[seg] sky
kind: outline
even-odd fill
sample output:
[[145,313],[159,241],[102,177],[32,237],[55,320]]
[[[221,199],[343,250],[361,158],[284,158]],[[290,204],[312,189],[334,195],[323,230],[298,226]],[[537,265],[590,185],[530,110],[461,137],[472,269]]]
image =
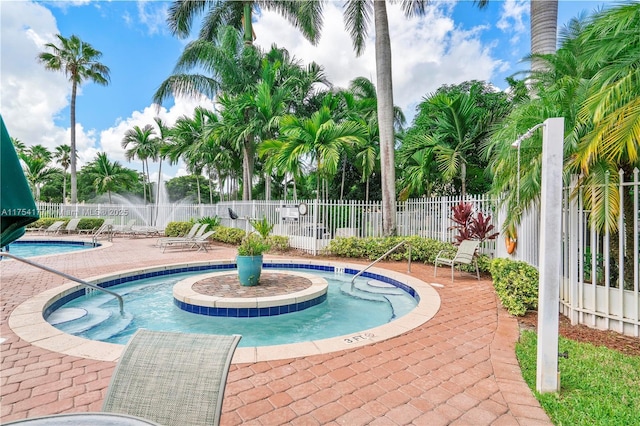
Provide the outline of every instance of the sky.
[[[100,151],[131,169],[142,170],[139,160],[126,161],[121,141],[127,129],[154,123],[153,118],[158,116],[171,126],[181,115],[191,116],[195,106],[215,107],[210,99],[171,99],[159,107],[151,102],[156,89],[172,72],[177,59],[190,39],[179,39],[171,35],[166,24],[166,14],[171,2],[154,0],[134,1],[59,0],[38,2],[15,0],[0,0],[0,112],[11,135],[29,146],[41,144],[53,151],[57,145],[70,144],[70,122],[69,113],[71,85],[63,73],[46,70],[36,58],[46,43],[57,42],[56,33],[68,37],[74,34],[104,54],[99,60],[110,68],[110,81],[107,87],[88,82],[79,88],[76,109],[76,140],[80,166],[93,160]],[[392,48],[394,103],[402,108],[410,123],[420,102],[443,84],[456,84],[469,80],[484,80],[503,90],[507,87],[505,78],[529,67],[522,59],[530,52],[529,0],[491,0],[487,8],[480,10],[469,0],[432,0],[424,17],[405,18],[398,5],[388,5],[389,24]],[[372,25],[364,54],[356,58],[349,35],[344,31],[341,1],[328,1],[325,7],[322,37],[316,46],[311,45],[299,32],[277,14],[265,11],[255,18],[256,45],[266,50],[273,44],[285,49],[305,64],[314,61],[324,67],[327,76],[334,86],[346,88],[354,78],[364,76],[375,82],[374,30]],[[559,0],[558,29],[582,11],[590,13],[607,2]],[[183,163],[162,169],[165,179],[187,174]],[[150,170],[157,175],[157,163]]]

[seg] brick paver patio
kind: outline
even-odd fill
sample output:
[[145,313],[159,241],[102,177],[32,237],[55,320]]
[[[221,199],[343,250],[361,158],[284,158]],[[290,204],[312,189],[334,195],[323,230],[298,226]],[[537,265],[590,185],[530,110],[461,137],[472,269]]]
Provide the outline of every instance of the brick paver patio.
[[[436,282],[444,284],[436,288],[441,298],[441,307],[436,316],[420,327],[395,338],[355,349],[328,354],[266,362],[232,365],[227,384],[223,408],[223,425],[492,425],[547,425],[551,423],[523,380],[514,352],[514,345],[519,335],[517,321],[499,306],[490,281],[457,276],[452,285],[444,269]],[[1,345],[0,401],[2,421],[66,412],[99,411],[115,364],[70,356],[38,348],[17,337],[8,326],[7,319],[15,307],[34,295],[64,283],[64,279],[16,262],[3,260],[0,264],[1,297],[0,335],[4,340]],[[111,247],[93,251],[41,258],[41,263],[82,278],[146,266],[215,259],[233,259],[236,250],[216,246],[208,252],[174,251],[163,253],[153,246],[156,240],[116,238]],[[432,266],[413,263],[411,275],[428,282],[434,282]],[[406,273],[406,263],[382,262],[380,267]]]

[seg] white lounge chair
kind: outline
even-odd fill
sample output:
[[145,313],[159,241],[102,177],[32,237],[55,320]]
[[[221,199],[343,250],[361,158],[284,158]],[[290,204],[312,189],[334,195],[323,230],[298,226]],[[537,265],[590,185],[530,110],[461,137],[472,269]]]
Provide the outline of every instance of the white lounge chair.
[[131,219],[124,225],[113,225],[112,230],[114,234],[131,234],[133,231],[133,225],[134,225],[136,221],[135,219]]
[[102,407],[103,412],[121,413],[146,419],[166,426],[199,425],[219,425],[226,382],[232,358],[241,336],[237,335],[226,336],[222,335],[181,333],[154,331],[141,329],[136,332],[127,345],[112,375]]
[[439,264],[449,265],[451,268],[451,280],[454,281],[454,267],[456,264],[461,265],[465,264],[467,265],[473,262],[475,265],[477,279],[479,280],[479,272],[476,255],[476,251],[480,243],[478,240],[464,240],[460,244],[454,257],[452,258],[442,257],[447,250],[440,251],[436,257],[434,264],[434,276],[437,276],[437,268]]
[[77,227],[81,219],[82,218],[73,218],[72,220],[71,218],[65,227],[64,230],[67,234],[78,231]]
[[194,238],[196,234],[202,225],[199,223],[195,223],[190,230],[185,236],[169,237],[168,237],[159,238],[155,245],[161,247],[168,242],[172,241],[178,241],[182,240],[186,238]]
[[206,246],[209,244],[208,237],[215,233],[215,231],[211,230],[197,237],[191,238],[176,239],[166,240],[160,243],[160,248],[161,246],[163,252],[168,248],[174,248],[179,247],[192,249],[197,247],[199,252],[201,250],[207,251]]
[[56,221],[48,227],[43,231],[45,235],[49,234],[53,234],[54,235],[58,234],[64,224],[64,221]]

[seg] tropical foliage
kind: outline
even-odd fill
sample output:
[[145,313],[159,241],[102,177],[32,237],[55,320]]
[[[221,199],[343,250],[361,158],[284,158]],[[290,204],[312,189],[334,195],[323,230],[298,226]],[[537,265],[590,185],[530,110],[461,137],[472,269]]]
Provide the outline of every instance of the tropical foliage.
[[112,162],[108,159],[106,153],[99,153],[94,160],[86,166],[84,172],[88,179],[92,181],[93,186],[98,194],[107,193],[109,203],[112,203],[111,192],[116,192],[121,189],[130,189],[138,178],[137,173],[133,170],[122,167],[120,163],[116,161]]
[[[503,196],[508,215],[507,227],[519,222],[522,213],[539,201],[540,192],[542,141],[541,132],[537,132],[530,138],[523,140],[517,151],[510,144],[529,129],[551,117],[565,117],[565,169],[568,175],[576,173],[580,175],[578,183],[588,185],[590,189],[583,194],[587,209],[591,210],[590,219],[598,230],[616,231],[621,212],[618,196],[612,189],[622,177],[630,181],[634,169],[640,166],[638,151],[640,136],[640,73],[640,40],[634,36],[640,23],[640,3],[630,3],[604,10],[586,18],[575,19],[562,31],[560,49],[553,55],[533,55],[546,63],[546,70],[534,73],[536,97],[524,100],[518,104],[493,134],[485,152],[493,175],[493,193]],[[518,169],[518,153],[522,165],[519,176],[511,171]]]

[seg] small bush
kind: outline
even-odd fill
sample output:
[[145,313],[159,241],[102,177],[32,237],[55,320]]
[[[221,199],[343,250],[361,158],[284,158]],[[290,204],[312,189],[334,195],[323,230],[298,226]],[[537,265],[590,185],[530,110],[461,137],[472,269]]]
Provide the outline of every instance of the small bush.
[[165,229],[165,236],[170,237],[174,237],[183,236],[187,234],[193,226],[195,222],[183,222],[176,221],[168,223]]
[[42,217],[37,220],[29,225],[28,224],[28,228],[46,228],[53,224],[55,222],[60,220],[64,220],[65,219],[57,218],[46,217]]
[[290,248],[289,244],[289,240],[287,236],[270,235],[266,239],[270,246],[271,246],[271,250],[278,252],[284,252],[289,250]]
[[[438,253],[443,250],[453,258],[458,248],[452,244],[417,236],[407,237],[365,238],[354,237],[334,238],[322,252],[327,255],[350,258],[363,258],[374,260],[378,258],[394,246],[404,240],[409,240],[411,247],[411,253],[412,261],[420,261],[433,264]],[[388,256],[388,260],[408,260],[408,245],[403,245]],[[478,266],[480,271],[489,272],[490,258],[482,254],[478,259]],[[475,267],[471,265],[462,265],[461,269],[470,272],[475,272]]]
[[220,225],[220,218],[217,216],[206,216],[208,217],[203,217],[198,220],[198,223],[203,224],[207,224],[209,229],[212,230]]
[[538,300],[539,273],[537,269],[530,265],[524,262],[498,258],[491,262],[490,270],[493,280],[494,287],[499,298],[502,304],[510,314],[518,316],[524,315],[529,310],[536,309]]
[[218,226],[215,233],[210,237],[214,240],[224,243],[236,245],[239,245],[245,236],[245,232],[243,230],[234,228],[230,228],[223,226]]
[[79,230],[91,230],[99,228],[104,222],[104,219],[100,218],[82,218],[79,222],[77,228]]

